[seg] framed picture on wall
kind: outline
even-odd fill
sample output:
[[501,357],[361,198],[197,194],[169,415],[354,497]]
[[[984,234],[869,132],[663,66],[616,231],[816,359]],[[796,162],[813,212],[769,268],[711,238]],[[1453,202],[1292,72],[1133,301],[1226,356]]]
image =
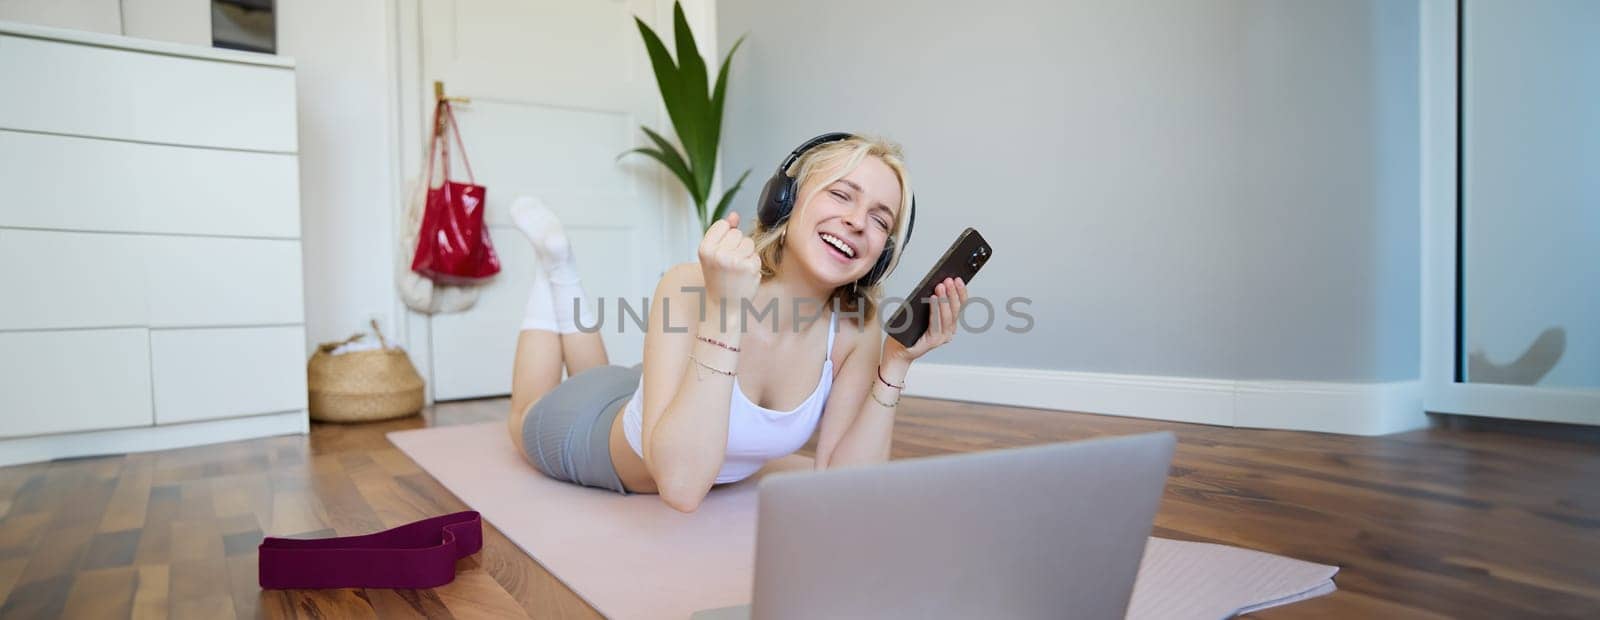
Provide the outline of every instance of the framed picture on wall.
[[276,49],[276,37],[274,12],[275,0],[211,0],[213,47],[274,54]]

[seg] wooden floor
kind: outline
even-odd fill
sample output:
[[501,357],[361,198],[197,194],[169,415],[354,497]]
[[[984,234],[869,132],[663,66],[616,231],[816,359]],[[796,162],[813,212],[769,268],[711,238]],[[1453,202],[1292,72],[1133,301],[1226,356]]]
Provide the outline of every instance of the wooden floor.
[[[1341,566],[1336,594],[1259,614],[1266,618],[1333,617],[1600,617],[1600,449],[1593,444],[1477,431],[1435,430],[1378,438],[1232,429],[907,398],[897,430],[893,454],[902,458],[1168,429],[1181,439],[1155,532],[1159,536],[1231,544]],[[501,419],[504,399],[444,405],[403,421],[356,426],[315,426],[310,434],[155,453],[61,461],[0,469],[0,617],[299,617],[596,617],[595,612],[486,523],[484,551],[461,562],[455,582],[433,590],[260,591],[256,585],[256,546],[263,535],[331,536],[363,533],[466,507],[383,438],[390,430]]]

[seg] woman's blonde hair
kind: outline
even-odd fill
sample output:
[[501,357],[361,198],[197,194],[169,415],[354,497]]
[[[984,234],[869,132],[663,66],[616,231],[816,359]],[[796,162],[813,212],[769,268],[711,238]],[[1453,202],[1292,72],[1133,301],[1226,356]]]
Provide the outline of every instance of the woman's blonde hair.
[[[901,201],[888,237],[894,241],[887,274],[895,268],[905,245],[906,221],[911,212],[912,191],[899,145],[874,136],[854,135],[850,138],[813,147],[784,172],[796,179],[795,211],[802,208],[817,194],[854,170],[869,156],[879,158],[895,173],[900,183]],[[836,302],[842,311],[860,314],[864,320],[875,320],[885,278],[880,277],[875,284],[857,287],[854,282],[836,288],[825,302],[831,308]],[[788,220],[795,216],[793,212],[771,229],[759,223],[751,236],[761,263],[761,276],[764,281],[774,276],[782,259]],[[873,257],[874,265],[879,258]]]

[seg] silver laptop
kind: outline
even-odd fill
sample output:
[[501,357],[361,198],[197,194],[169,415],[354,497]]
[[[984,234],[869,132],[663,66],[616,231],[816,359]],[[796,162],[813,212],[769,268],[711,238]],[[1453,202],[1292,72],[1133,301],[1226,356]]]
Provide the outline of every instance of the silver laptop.
[[881,466],[776,474],[760,482],[753,604],[698,612],[696,620],[819,618],[1124,618],[1176,443],[1172,433],[1151,434],[890,462]]

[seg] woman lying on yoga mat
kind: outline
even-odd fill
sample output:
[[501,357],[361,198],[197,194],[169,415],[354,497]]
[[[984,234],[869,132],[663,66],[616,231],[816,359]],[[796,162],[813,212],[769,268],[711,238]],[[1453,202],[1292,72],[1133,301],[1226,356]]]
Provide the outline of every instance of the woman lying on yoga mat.
[[[888,461],[898,395],[911,361],[952,339],[967,292],[964,283],[953,279],[940,284],[929,328],[910,349],[884,334],[877,311],[884,276],[895,267],[909,232],[913,199],[898,147],[878,139],[830,133],[807,142],[788,157],[762,193],[758,224],[748,237],[740,231],[738,212],[712,224],[699,245],[699,262],[675,265],[660,280],[650,303],[643,364],[625,368],[609,364],[599,331],[581,332],[576,325],[596,326],[595,312],[579,286],[568,242],[554,213],[527,198],[512,206],[513,218],[535,247],[544,269],[531,294],[515,360],[509,434],[531,464],[550,478],[626,493],[656,493],[675,510],[694,512],[713,485],[744,480],[769,461],[798,451],[821,428],[815,457],[817,469]],[[570,378],[561,382],[563,363]]]

